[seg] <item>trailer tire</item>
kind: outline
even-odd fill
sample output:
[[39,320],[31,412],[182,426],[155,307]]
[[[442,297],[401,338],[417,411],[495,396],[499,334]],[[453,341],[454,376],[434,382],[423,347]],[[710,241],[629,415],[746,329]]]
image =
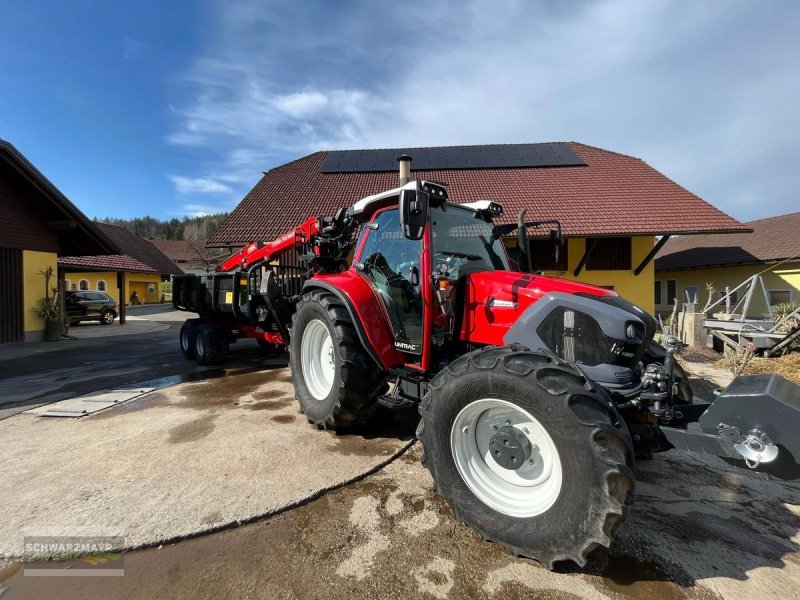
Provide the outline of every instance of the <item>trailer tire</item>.
[[[431,472],[435,491],[449,503],[457,519],[477,530],[483,539],[499,543],[515,556],[531,557],[552,569],[556,561],[571,560],[583,566],[589,553],[598,546],[609,547],[614,529],[624,518],[633,499],[635,481],[633,444],[626,425],[605,391],[587,380],[575,367],[551,355],[531,351],[520,345],[481,349],[458,358],[434,378],[420,405],[421,420],[416,434],[423,446],[422,464]],[[505,453],[499,460],[491,458],[499,449]]]
[[340,299],[332,294],[319,289],[304,293],[293,316],[289,351],[292,380],[300,407],[310,422],[323,429],[352,426],[367,420],[375,409],[377,397],[386,390],[386,375],[369,356],[362,346],[349,313]]
[[179,342],[181,351],[184,357],[188,360],[195,360],[195,341],[198,331],[199,324],[191,320],[187,320],[182,324],[179,336]]
[[229,333],[225,328],[206,325],[201,325],[197,330],[195,338],[194,351],[195,357],[199,365],[215,365],[223,363],[227,359],[229,350]]

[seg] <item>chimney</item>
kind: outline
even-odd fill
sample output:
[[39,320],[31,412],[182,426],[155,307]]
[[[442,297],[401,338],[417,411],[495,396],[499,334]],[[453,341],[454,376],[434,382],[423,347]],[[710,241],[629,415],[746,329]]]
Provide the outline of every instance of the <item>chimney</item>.
[[399,165],[399,181],[400,187],[411,181],[411,166],[412,156],[404,154],[397,158]]

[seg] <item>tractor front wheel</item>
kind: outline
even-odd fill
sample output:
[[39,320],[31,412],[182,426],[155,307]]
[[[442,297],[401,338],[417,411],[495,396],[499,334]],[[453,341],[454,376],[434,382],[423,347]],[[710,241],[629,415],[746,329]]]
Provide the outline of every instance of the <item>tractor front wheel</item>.
[[297,399],[308,420],[321,428],[349,426],[365,421],[374,410],[377,397],[386,388],[386,376],[363,349],[347,309],[335,295],[318,290],[304,294],[294,315],[289,349],[291,373]]
[[420,406],[421,419],[417,434],[424,447],[422,462],[432,474],[435,491],[446,499],[457,518],[478,531],[482,537],[505,546],[513,555],[531,557],[552,568],[557,561],[572,560],[584,566],[587,554],[598,546],[609,546],[614,528],[622,521],[634,496],[634,455],[629,431],[604,390],[594,387],[576,368],[555,358],[517,346],[478,350],[459,358],[434,378]]

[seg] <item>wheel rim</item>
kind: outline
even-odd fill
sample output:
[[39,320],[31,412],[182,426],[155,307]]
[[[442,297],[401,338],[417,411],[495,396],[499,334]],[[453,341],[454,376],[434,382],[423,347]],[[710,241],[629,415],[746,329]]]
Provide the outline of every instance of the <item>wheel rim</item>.
[[[472,402],[462,409],[456,417],[451,428],[451,451],[456,467],[464,482],[477,497],[493,509],[506,515],[523,518],[534,517],[547,511],[556,502],[562,487],[562,468],[558,452],[552,439],[542,424],[528,412],[513,403],[501,399],[487,398]],[[531,445],[530,456],[517,470],[503,468],[492,457],[490,441],[500,428],[510,426],[521,432]]]
[[335,375],[335,368],[332,338],[326,325],[322,321],[314,319],[307,324],[302,334],[301,349],[302,368],[306,386],[314,398],[320,401],[325,400],[331,391]]
[[205,345],[203,336],[198,334],[196,338],[195,347],[198,358],[202,358],[204,355],[204,345]]
[[190,350],[189,349],[189,336],[188,331],[185,330],[181,332],[181,347],[186,351]]
[[113,315],[110,313],[105,313],[103,318],[106,323],[110,323],[113,322]]

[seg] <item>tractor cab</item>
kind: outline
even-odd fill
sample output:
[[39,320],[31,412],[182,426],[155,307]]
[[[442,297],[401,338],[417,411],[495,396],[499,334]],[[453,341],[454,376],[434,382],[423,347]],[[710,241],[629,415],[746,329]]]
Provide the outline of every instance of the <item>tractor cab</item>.
[[395,349],[421,357],[421,363],[427,363],[427,351],[441,346],[452,337],[459,313],[456,309],[456,298],[469,274],[487,271],[510,271],[511,265],[500,234],[491,221],[491,217],[503,214],[500,205],[494,202],[482,201],[471,204],[454,204],[449,202],[445,186],[434,182],[416,181],[386,193],[366,198],[351,209],[351,216],[372,214],[364,224],[356,249],[353,267],[367,279],[379,297],[393,330]]

